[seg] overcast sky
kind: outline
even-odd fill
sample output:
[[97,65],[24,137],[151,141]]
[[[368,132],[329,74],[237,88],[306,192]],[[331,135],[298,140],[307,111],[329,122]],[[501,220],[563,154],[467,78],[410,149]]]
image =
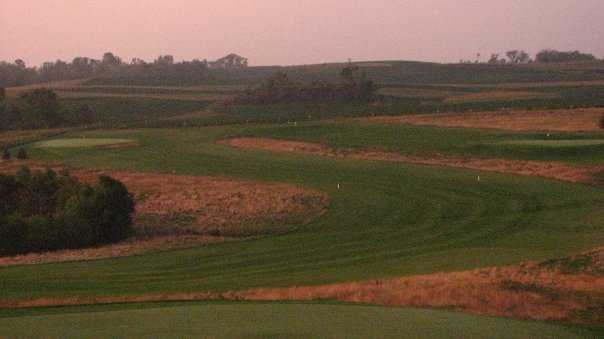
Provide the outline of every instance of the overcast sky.
[[386,60],[397,59],[448,62],[475,58],[476,53],[482,53],[483,59],[493,52],[503,52],[510,49],[525,49],[533,54],[541,48],[578,49],[604,57],[604,0],[288,0],[0,0],[0,60],[12,61],[21,57],[28,64],[38,65],[47,60],[70,60],[77,55],[101,58],[103,52],[111,51],[128,61],[135,56],[152,61],[158,54],[172,54],[177,60],[199,58],[215,59],[233,51],[247,57],[252,65],[285,64],[300,64],[352,60]]

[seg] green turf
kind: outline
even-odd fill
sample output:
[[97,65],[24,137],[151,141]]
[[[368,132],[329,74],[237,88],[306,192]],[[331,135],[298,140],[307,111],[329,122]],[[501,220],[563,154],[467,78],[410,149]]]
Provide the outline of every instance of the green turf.
[[550,147],[554,148],[567,147],[599,146],[604,144],[604,139],[576,139],[572,140],[517,140],[500,143],[502,144],[507,145],[532,146],[539,147]]
[[118,128],[128,124],[134,123],[144,126],[152,120],[160,120],[182,114],[201,111],[205,110],[208,106],[208,102],[193,100],[176,100],[145,98],[110,97],[92,97],[88,98],[60,98],[60,105],[67,110],[76,111],[80,110],[84,106],[88,106],[93,113],[93,121],[92,125],[107,128]]
[[[311,156],[276,154],[260,151],[245,151],[215,144],[216,140],[231,136],[268,132],[262,127],[97,132],[86,133],[86,137],[134,139],[140,143],[140,147],[111,150],[70,148],[28,149],[33,158],[65,161],[76,166],[108,167],[183,174],[228,176],[265,181],[289,182],[324,191],[332,197],[329,211],[318,220],[289,234],[246,241],[118,259],[7,268],[0,269],[0,298],[23,298],[74,295],[109,295],[210,290],[219,291],[266,286],[284,286],[326,283],[467,269],[486,266],[508,264],[528,259],[537,260],[563,256],[601,244],[604,239],[604,193],[596,188],[535,178],[381,162],[337,160]],[[475,180],[479,173],[482,181]]]
[[[266,137],[323,143],[336,148],[355,148],[360,149],[375,148],[408,155],[431,155],[436,154],[465,157],[469,156],[478,157],[527,160],[560,161],[572,163],[598,163],[604,161],[604,133],[516,133],[486,130],[416,126],[400,124],[359,123],[343,120],[335,122],[311,122],[285,125],[278,127],[253,128],[243,132],[249,136]],[[537,144],[577,145],[577,147],[533,147]]]
[[229,338],[416,338],[420,339],[494,338],[517,339],[560,338],[596,338],[598,334],[594,332],[544,323],[475,316],[439,311],[347,305],[276,303],[193,303],[189,304],[144,305],[125,307],[91,307],[84,309],[58,309],[48,314],[0,318],[0,336],[14,338],[48,337],[65,338],[119,337],[138,338],[190,338],[194,337]]
[[130,139],[106,138],[71,138],[69,139],[56,139],[39,142],[34,145],[34,147],[45,148],[84,148],[89,147],[110,146],[131,143],[134,141]]

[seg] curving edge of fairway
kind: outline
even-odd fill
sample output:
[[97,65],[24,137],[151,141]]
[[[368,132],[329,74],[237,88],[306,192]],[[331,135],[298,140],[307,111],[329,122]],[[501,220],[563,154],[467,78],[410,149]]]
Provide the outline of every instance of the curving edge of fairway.
[[216,302],[212,303],[175,303],[96,306],[85,308],[80,307],[54,308],[38,310],[18,310],[0,313],[0,335],[13,338],[30,337],[56,337],[67,338],[78,337],[179,338],[183,337],[250,338],[423,338],[468,338],[595,338],[602,333],[547,323],[470,315],[446,311],[394,308],[363,305],[291,303],[238,303]]
[[501,142],[497,144],[502,145],[525,146],[534,147],[561,148],[578,147],[582,147],[597,146],[604,145],[604,139],[564,139],[562,140],[516,140]]
[[56,139],[39,142],[33,145],[38,148],[88,148],[95,147],[99,148],[110,147],[119,147],[133,145],[137,144],[136,140],[128,139],[106,138],[67,138],[63,139]]

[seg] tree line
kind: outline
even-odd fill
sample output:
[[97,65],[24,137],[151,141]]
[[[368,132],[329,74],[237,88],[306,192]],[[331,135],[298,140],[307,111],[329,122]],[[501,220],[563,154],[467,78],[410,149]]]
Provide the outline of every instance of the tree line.
[[51,170],[44,172],[33,172],[25,166],[15,175],[0,175],[0,255],[12,255],[33,252],[80,248],[117,242],[132,234],[132,215],[135,204],[131,195],[121,182],[106,176],[100,176],[98,185],[92,186],[81,183],[67,173],[58,174]]
[[285,72],[279,72],[273,76],[265,80],[261,85],[249,88],[234,99],[235,103],[244,104],[266,104],[300,102],[350,101],[355,101],[366,102],[374,100],[376,96],[377,87],[374,82],[366,78],[360,71],[359,67],[350,64],[343,68],[341,75],[342,81],[339,83],[333,83],[322,81],[315,81],[308,83],[300,82],[291,80]]
[[95,122],[96,118],[95,113],[91,107],[85,104],[73,107],[65,107],[61,106],[57,95],[52,89],[40,88],[22,94],[14,101],[9,102],[0,95],[0,130],[33,129],[51,128],[58,127],[87,125]]
[[161,55],[152,62],[147,62],[139,58],[133,58],[129,63],[110,52],[106,52],[100,60],[86,57],[76,57],[70,62],[59,60],[44,63],[39,67],[28,67],[23,60],[17,59],[12,63],[4,61],[0,61],[0,87],[22,86],[35,83],[103,77],[119,77],[135,81],[144,84],[150,80],[170,82],[173,78],[183,81],[189,78],[195,79],[212,77],[208,69],[216,67],[226,69],[247,67],[247,59],[234,54],[229,55],[214,62],[196,59],[189,61],[175,62],[172,55]]
[[[505,57],[500,57],[500,54],[492,54],[486,63],[491,64],[498,64],[503,65],[508,64],[512,65],[534,63],[532,62],[541,63],[557,63],[580,62],[591,62],[599,60],[592,54],[576,51],[560,51],[552,49],[546,49],[536,53],[534,60],[530,54],[523,50],[512,50],[505,53]],[[478,54],[476,62],[479,63],[480,54]],[[463,63],[468,63],[467,61]]]

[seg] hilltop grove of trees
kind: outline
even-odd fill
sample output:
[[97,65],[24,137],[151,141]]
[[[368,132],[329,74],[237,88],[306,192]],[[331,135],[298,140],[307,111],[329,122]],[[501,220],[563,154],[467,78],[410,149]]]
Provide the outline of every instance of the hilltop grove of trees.
[[554,50],[541,50],[536,56],[536,61],[542,63],[553,63],[576,62],[583,62],[596,61],[597,59],[594,55],[580,52],[581,51],[566,51],[566,52]]
[[190,61],[175,62],[172,55],[161,55],[151,63],[135,57],[130,62],[126,62],[112,53],[106,52],[100,60],[86,57],[76,57],[70,62],[59,60],[44,63],[39,67],[28,67],[23,60],[19,59],[12,63],[3,61],[0,62],[0,87],[22,86],[35,83],[103,77],[118,77],[132,80],[133,84],[147,84],[150,80],[154,82],[169,83],[173,79],[186,82],[187,77],[197,79],[201,76],[210,77],[209,68],[221,68],[226,69],[247,67],[247,59],[235,54],[230,54],[214,62],[197,59]]
[[375,99],[377,88],[373,81],[366,79],[357,66],[349,64],[342,71],[341,75],[342,81],[339,83],[332,83],[321,81],[315,81],[308,83],[299,82],[291,80],[286,73],[280,72],[264,81],[261,85],[247,90],[235,99],[235,103],[248,104],[270,104],[286,102],[313,102],[336,101],[354,101],[367,102]]
[[58,96],[52,89],[40,88],[22,94],[14,101],[8,102],[5,100],[0,102],[0,130],[35,129],[86,125],[94,122],[96,118],[93,110],[87,105],[83,105],[75,107],[61,107]]
[[[580,52],[581,51],[561,51],[550,49],[545,49],[536,54],[535,58],[533,59],[530,54],[523,50],[512,50],[505,53],[505,57],[500,56],[500,54],[491,54],[490,58],[487,61],[488,64],[510,65],[525,64],[536,62],[537,63],[558,63],[581,62],[591,62],[599,60],[594,55]],[[462,63],[473,63],[470,61],[462,61]],[[476,60],[476,64],[480,61]]]
[[15,176],[0,175],[0,255],[12,255],[33,252],[80,248],[117,242],[129,236],[132,232],[132,214],[134,210],[134,199],[122,183],[109,177],[100,177],[98,185],[93,187],[79,182],[67,174],[58,174],[51,170],[33,173],[25,166]]

